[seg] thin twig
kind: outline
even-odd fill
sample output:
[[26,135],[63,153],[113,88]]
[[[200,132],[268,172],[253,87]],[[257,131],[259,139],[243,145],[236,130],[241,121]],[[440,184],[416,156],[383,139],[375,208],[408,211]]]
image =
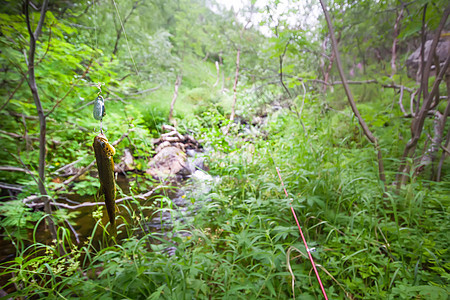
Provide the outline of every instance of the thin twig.
[[400,94],[398,104],[399,102],[399,106],[401,110],[404,113],[402,114],[406,114],[405,108],[404,108],[403,104],[402,100],[403,102],[403,97],[404,87],[402,86],[400,90]]
[[235,79],[233,89],[234,93],[233,94],[233,98],[232,107],[229,124],[227,126],[225,130],[224,134],[227,135],[231,126],[232,122],[233,123],[235,116],[235,107],[237,99],[237,87],[239,75],[240,57],[240,49],[239,47],[237,51],[236,62],[236,66]]
[[[0,133],[10,136],[14,138],[23,139],[24,137],[24,136],[19,134],[8,132],[1,130],[0,129]],[[30,137],[30,139],[35,140],[39,140],[39,138],[34,137]]]
[[81,76],[82,77],[79,77],[76,83],[71,85],[70,89],[69,89],[63,97],[58,100],[50,110],[45,115],[45,117],[47,117],[51,114],[53,113],[53,112],[59,105],[72,91],[78,82],[84,78],[87,74],[89,70],[92,65],[93,61],[93,59],[91,59],[89,64]]
[[86,158],[86,156],[84,156],[82,157],[77,160],[62,167],[54,171],[54,173],[58,173],[76,164]]
[[17,167],[11,166],[0,166],[0,171],[17,172],[21,172],[26,173],[32,175],[34,174],[29,170],[29,169]]
[[0,111],[4,109],[15,94],[22,85],[25,79],[25,77],[22,77],[20,81],[19,82],[19,83],[12,93],[8,96],[8,98],[5,102],[0,108]]

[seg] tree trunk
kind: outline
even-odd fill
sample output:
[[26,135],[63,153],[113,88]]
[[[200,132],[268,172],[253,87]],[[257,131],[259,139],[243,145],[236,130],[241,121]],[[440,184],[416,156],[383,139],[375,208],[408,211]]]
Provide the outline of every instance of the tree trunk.
[[[43,1],[40,18],[35,32],[32,31],[29,16],[29,1],[27,0],[25,4],[25,10],[27,26],[30,37],[30,43],[28,65],[28,82],[35,104],[39,120],[40,135],[39,136],[39,160],[38,171],[39,175],[38,182],[38,187],[44,201],[44,208],[46,215],[46,221],[50,231],[53,240],[57,240],[57,234],[56,227],[53,221],[51,208],[47,191],[45,185],[45,174],[46,152],[46,118],[39,95],[36,82],[35,73],[35,67],[34,62],[36,46],[36,42],[40,35],[45,18],[47,6],[49,1],[45,0]],[[60,245],[60,255],[64,254],[64,251]]]
[[406,145],[402,157],[402,161],[397,173],[396,180],[398,189],[406,182],[407,176],[411,168],[411,164],[407,164],[408,159],[413,158],[417,145],[422,133],[424,124],[435,95],[450,63],[450,55],[446,60],[439,73],[436,77],[431,91],[428,91],[428,81],[429,79],[431,66],[440,35],[444,27],[450,12],[450,7],[447,7],[440,22],[440,24],[436,32],[430,48],[426,62],[420,65],[425,65],[421,71],[421,84],[419,90],[418,99],[423,92],[423,100],[422,105],[419,109],[419,100],[417,103],[416,113],[411,125],[411,138]]
[[367,138],[373,145],[377,152],[377,156],[379,176],[380,179],[384,184],[385,180],[385,174],[381,151],[377,140],[373,134],[370,130],[360,114],[357,108],[348,84],[347,83],[340,58],[339,52],[337,48],[337,43],[329,14],[324,3],[324,0],[320,0],[320,1],[325,17],[330,33],[331,40],[335,56],[336,63],[342,82],[344,89],[348,99],[350,105],[354,114],[357,118],[360,125],[364,133]]

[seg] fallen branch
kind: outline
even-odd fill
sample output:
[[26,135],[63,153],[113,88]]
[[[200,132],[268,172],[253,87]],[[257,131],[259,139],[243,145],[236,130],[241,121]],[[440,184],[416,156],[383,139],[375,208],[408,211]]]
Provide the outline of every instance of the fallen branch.
[[20,192],[22,192],[23,188],[23,186],[14,184],[11,184],[0,182],[0,188],[3,189],[14,190]]
[[[8,132],[1,130],[0,129],[0,133],[13,137],[13,138],[24,139],[24,136],[19,134]],[[39,140],[39,138],[33,137],[31,137],[29,136],[30,139],[35,140]]]
[[30,170],[23,168],[11,166],[0,166],[0,171],[6,171],[19,172],[23,172],[28,174],[33,175],[33,174]]
[[[52,202],[51,201],[51,205],[56,207],[74,210],[77,209],[84,207],[100,206],[104,206],[107,204],[104,202],[86,202],[76,205],[70,205],[62,203]],[[145,200],[150,196],[157,190],[166,186],[159,185],[150,191],[146,193],[137,195],[128,196],[115,200],[115,204],[121,203],[125,201],[130,200],[138,199]],[[43,203],[33,203],[31,204],[27,204],[27,206],[32,208],[37,207],[43,206]],[[23,203],[27,203],[24,200]]]

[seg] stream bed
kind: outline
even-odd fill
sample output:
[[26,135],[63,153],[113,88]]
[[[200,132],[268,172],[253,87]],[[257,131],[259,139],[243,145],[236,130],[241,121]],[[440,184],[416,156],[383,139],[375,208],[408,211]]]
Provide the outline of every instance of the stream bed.
[[[204,170],[203,160],[199,165],[197,153],[188,156],[187,164],[190,168],[190,175],[186,176],[182,180],[159,182],[160,188],[144,200],[131,199],[118,204],[119,211],[116,217],[116,222],[118,229],[118,240],[131,236],[141,237],[145,234],[153,233],[160,238],[168,239],[166,233],[172,231],[174,222],[189,223],[197,210],[200,208],[202,201],[210,191],[212,186],[216,180]],[[94,215],[98,215],[100,210],[103,214],[101,224],[108,224],[108,219],[105,206],[94,206],[76,208],[77,214],[70,221],[70,227],[67,220],[63,225],[70,230],[73,243],[80,245],[91,239],[94,247],[99,248],[103,239],[104,231],[98,223]],[[18,252],[31,245],[33,240],[41,243],[48,244],[52,242],[50,233],[43,219],[36,227],[26,229],[26,238],[18,246],[14,240],[10,240],[6,232],[1,232],[0,245],[0,262],[12,260]],[[118,175],[115,182],[121,191],[117,193],[117,199],[131,195],[130,183],[134,181],[142,182],[148,180],[144,176],[132,174],[128,176]],[[96,203],[94,195],[81,196],[77,194],[65,194],[57,201],[71,206],[87,202]],[[176,249],[166,249],[170,256]],[[189,235],[186,231],[175,235]],[[158,243],[159,239],[152,239],[152,243]],[[58,209],[53,209],[55,214],[58,214]],[[156,188],[158,184],[149,189]]]

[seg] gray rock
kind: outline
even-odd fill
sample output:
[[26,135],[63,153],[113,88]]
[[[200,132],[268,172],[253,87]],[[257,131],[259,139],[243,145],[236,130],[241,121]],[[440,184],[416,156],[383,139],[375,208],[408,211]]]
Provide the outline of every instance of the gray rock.
[[161,150],[157,155],[152,158],[148,165],[149,168],[145,172],[156,178],[163,178],[170,177],[175,175],[181,171],[186,168],[186,156],[184,152],[180,149],[175,147],[166,147]]

